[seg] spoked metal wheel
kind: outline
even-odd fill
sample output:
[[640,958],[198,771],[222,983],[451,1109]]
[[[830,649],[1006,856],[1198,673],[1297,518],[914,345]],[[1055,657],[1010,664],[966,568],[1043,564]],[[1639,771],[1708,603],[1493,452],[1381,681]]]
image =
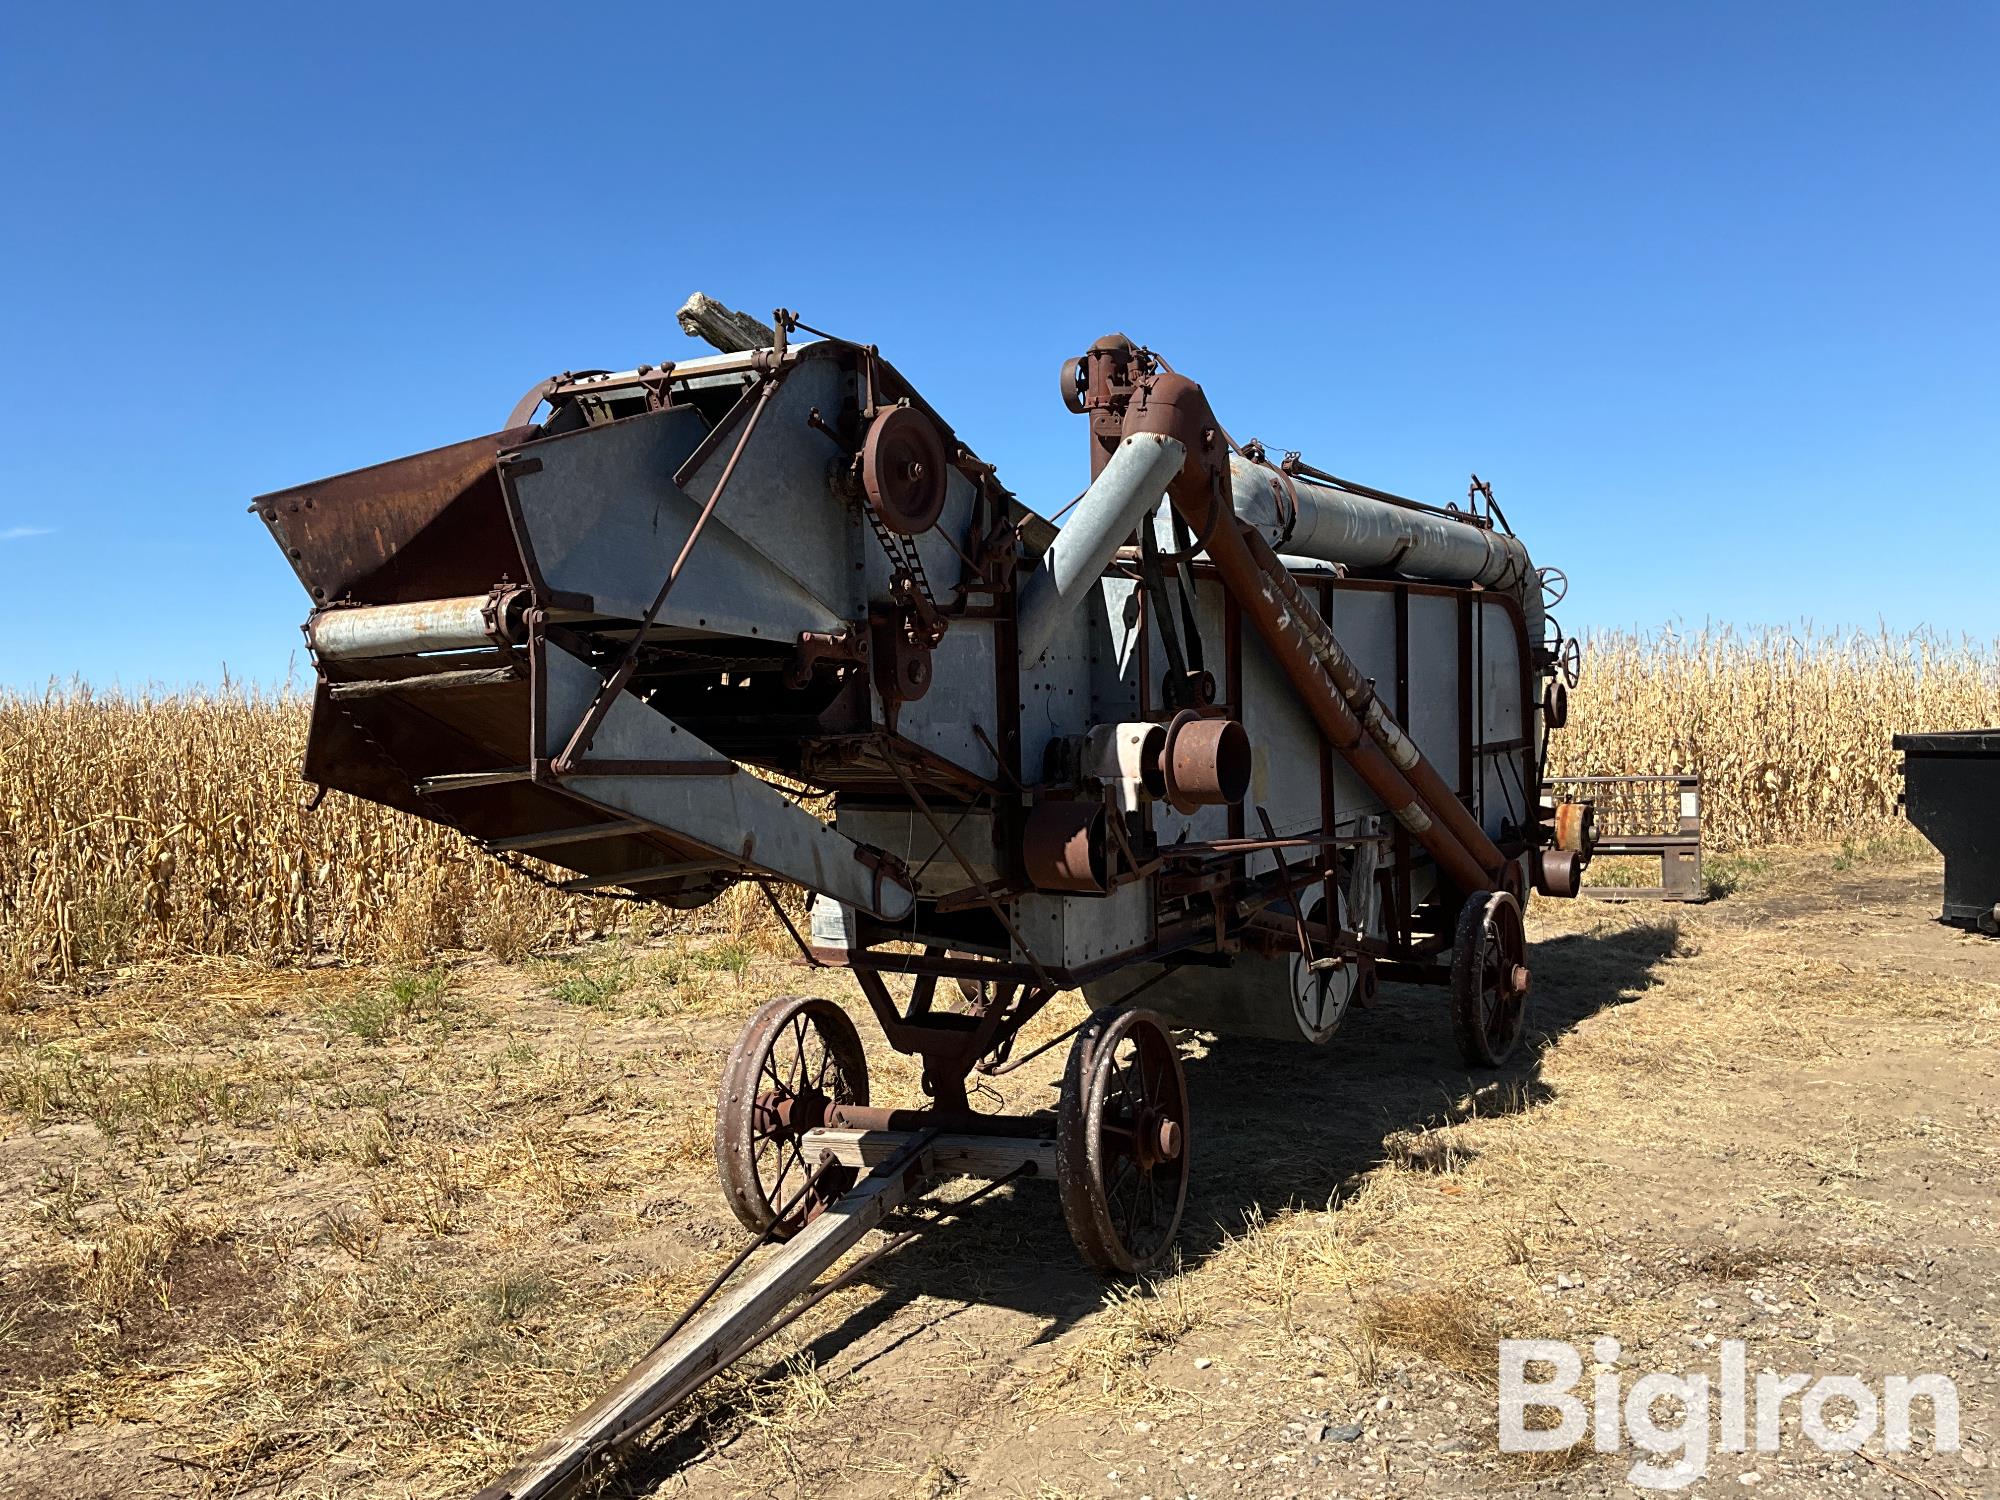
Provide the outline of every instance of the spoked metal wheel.
[[[1296,953],[1285,962],[1294,1018],[1302,1038],[1315,1046],[1325,1046],[1336,1032],[1359,986],[1360,970],[1352,961],[1334,966],[1322,955],[1317,968],[1308,964],[1303,953]],[[1316,924],[1325,921],[1326,903],[1324,899],[1313,904],[1307,919]],[[1336,891],[1337,927],[1345,927],[1345,900]]]
[[1148,1011],[1100,1011],[1086,1025],[1071,1048],[1060,1096],[1057,1149],[1058,1178],[1066,1224],[1083,1258],[1099,1271],[1128,1274],[1148,1270],[1163,1261],[1178,1231],[1188,1188],[1188,1106],[1185,1077],[1171,1037],[1160,1019]]
[[1510,891],[1486,892],[1468,899],[1458,921],[1451,978],[1451,1000],[1454,1031],[1467,1066],[1492,1068],[1502,1065],[1515,1047],[1525,1027],[1528,1007],[1529,977],[1520,903]]
[[[781,997],[762,1006],[744,1027],[725,1065],[717,1113],[715,1148],[721,1186],[733,1212],[748,1229],[784,1240],[799,1231],[819,1210],[854,1186],[857,1169],[808,1161],[803,1148],[804,1133],[824,1123],[827,1109],[833,1104],[867,1104],[868,1084],[865,1055],[854,1024],[838,1005],[821,998]],[[810,1181],[812,1191],[793,1203]]]

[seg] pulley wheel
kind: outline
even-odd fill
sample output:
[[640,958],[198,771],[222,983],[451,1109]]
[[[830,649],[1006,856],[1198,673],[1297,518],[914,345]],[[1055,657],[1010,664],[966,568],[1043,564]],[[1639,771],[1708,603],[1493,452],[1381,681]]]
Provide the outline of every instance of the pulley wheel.
[[1555,805],[1553,823],[1556,849],[1588,859],[1594,851],[1594,801],[1561,802]]
[[1579,638],[1572,636],[1563,640],[1557,652],[1556,668],[1567,688],[1574,689],[1580,680],[1581,648]]
[[1543,697],[1543,707],[1545,723],[1549,729],[1561,729],[1566,725],[1568,717],[1568,687],[1561,679],[1553,679],[1546,686]]
[[1140,1010],[1105,1010],[1091,1017],[1071,1048],[1060,1095],[1057,1148],[1058,1181],[1066,1223],[1083,1260],[1104,1273],[1141,1273],[1160,1264],[1174,1241],[1186,1202],[1189,1163],[1188,1108],[1185,1079],[1171,1036],[1157,1015]]
[[1528,1004],[1528,975],[1525,937],[1519,902],[1509,891],[1491,891],[1468,897],[1458,922],[1450,984],[1453,1027],[1462,1056],[1469,1067],[1492,1068],[1501,1066],[1512,1052],[1525,1028]]
[[[1286,961],[1293,1016],[1302,1039],[1315,1046],[1324,1046],[1337,1030],[1359,986],[1360,966],[1351,958],[1335,966],[1323,962],[1328,955],[1320,955],[1320,968],[1310,966],[1302,953],[1294,953]],[[1326,905],[1324,899],[1313,904],[1307,919],[1315,924],[1324,920]],[[1345,898],[1335,892],[1336,910],[1342,914],[1334,927],[1345,927]]]
[[1059,388],[1064,405],[1072,414],[1082,414],[1085,410],[1086,375],[1083,359],[1073,358],[1063,362],[1059,378]]
[[914,536],[931,529],[941,513],[947,495],[947,454],[936,426],[926,415],[912,408],[899,406],[881,410],[871,424],[863,444],[861,477],[868,502],[882,523],[892,532]]
[[[868,1103],[866,1056],[854,1024],[837,1004],[822,998],[781,997],[764,1004],[746,1023],[725,1064],[717,1113],[715,1145],[719,1178],[730,1207],[745,1228],[783,1240],[799,1232],[819,1211],[851,1188],[859,1175],[854,1167],[821,1164],[807,1158],[802,1141],[807,1131],[823,1124],[830,1105]],[[796,1205],[792,1201],[810,1181],[812,1188]]]

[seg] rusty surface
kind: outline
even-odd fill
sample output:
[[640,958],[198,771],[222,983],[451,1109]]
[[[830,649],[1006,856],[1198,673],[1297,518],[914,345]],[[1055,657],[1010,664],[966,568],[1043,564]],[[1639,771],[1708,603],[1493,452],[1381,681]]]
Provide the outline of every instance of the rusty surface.
[[1542,703],[1545,722],[1548,729],[1561,729],[1567,725],[1569,704],[1567,684],[1558,679],[1550,682],[1544,691]]
[[1092,800],[1040,802],[1029,811],[1024,820],[1022,858],[1030,883],[1038,890],[1098,894],[1109,891],[1109,839],[1105,804]]
[[[1489,882],[1496,878],[1505,858],[1428,759],[1421,756],[1398,722],[1332,634],[1331,629],[1297,587],[1275,553],[1253,527],[1240,528],[1246,548],[1304,628],[1311,653],[1373,738],[1407,779],[1428,814],[1444,824],[1452,836],[1480,865]],[[1399,645],[1398,699],[1407,697],[1406,650]],[[1406,646],[1406,626],[1399,625],[1399,640]],[[1399,621],[1406,621],[1406,613],[1399,611]]]
[[1584,861],[1576,854],[1561,850],[1539,849],[1534,852],[1534,888],[1543,895],[1566,899],[1576,897],[1580,892]]
[[510,429],[261,496],[251,507],[266,523],[315,603],[407,604],[458,595],[486,594],[502,576],[524,572],[505,514],[494,460],[500,452],[534,435],[532,427]]
[[[529,390],[506,431],[261,498],[256,506],[326,619],[307,765],[313,778],[458,828],[543,885],[693,906],[750,877],[766,891],[779,866],[828,897],[805,934],[779,909],[807,961],[850,968],[888,1045],[921,1062],[924,1108],[873,1108],[854,1024],[831,1001],[793,997],[759,1010],[730,1053],[720,1090],[715,1154],[726,1197],[746,1227],[779,1237],[798,1232],[847,1180],[802,1155],[814,1127],[1042,1134],[1047,1119],[977,1115],[967,1085],[973,1070],[1004,1071],[1017,1035],[1061,990],[1155,964],[1143,985],[1204,980],[1240,955],[1297,956],[1310,972],[1354,963],[1363,1000],[1377,975],[1452,986],[1454,1024],[1472,1062],[1504,1059],[1523,1027],[1530,984],[1520,913],[1528,891],[1573,894],[1590,840],[1574,814],[1535,800],[1535,680],[1524,669],[1516,738],[1478,739],[1474,669],[1494,596],[1534,670],[1555,666],[1541,722],[1560,728],[1578,652],[1513,597],[1364,560],[1295,577],[1278,557],[1314,481],[1489,529],[1506,523],[1479,480],[1468,510],[1423,506],[1230,441],[1199,385],[1120,333],[1105,336],[1060,370],[1062,403],[1086,418],[1093,479],[1121,446],[1181,453],[1153,465],[1073,555],[873,347],[818,334],[779,309],[763,346],[676,366],[564,373]],[[1185,1079],[1164,1024],[1138,1010],[1128,976],[1076,1039],[1059,1102],[1058,1159],[1065,1216],[1085,1260],[1108,1271],[1146,1270],[1168,1255],[1187,1193],[1191,1140]],[[624,424],[666,407],[689,431],[671,480],[717,476],[685,537],[619,531],[617,561],[644,555],[635,591],[552,595],[514,543],[527,524],[496,468],[539,469],[536,436],[585,435],[614,463]],[[1320,735],[1286,742],[1299,764],[1257,766],[1244,720],[1271,707],[1260,642]],[[1402,730],[1432,675],[1458,672],[1459,723],[1449,786]],[[1380,692],[1350,662],[1328,624],[1347,588],[1395,628]],[[1020,606],[1066,555],[1084,556],[1060,597],[1082,626],[1043,670],[1044,614]],[[1515,753],[1529,771],[1519,813],[1488,836],[1480,756]],[[1136,650],[1104,681],[1102,626],[1085,601],[1125,598],[1129,579]],[[1413,595],[1450,597],[1457,652],[1411,630]],[[1271,485],[1270,539],[1232,504],[1232,461],[1241,484]],[[1341,913],[1332,891],[1362,889],[1376,867],[1382,924]],[[1109,727],[1140,754],[1041,753]],[[896,854],[903,822],[937,835],[917,871]],[[1370,790],[1364,809],[1336,805],[1335,756]],[[798,798],[747,778],[722,782],[739,764],[803,781]],[[844,830],[797,806],[809,793],[839,798]],[[888,886],[923,892],[908,918],[884,919]],[[1220,808],[1194,840],[1165,809]],[[591,802],[592,775],[637,789],[615,805]],[[1130,535],[1176,463],[1168,511]],[[1254,769],[1273,771],[1270,807],[1245,805]],[[666,722],[627,734],[633,698]],[[575,479],[603,502],[620,469]],[[971,489],[942,526],[953,469]],[[619,741],[597,730],[618,703]],[[1425,854],[1443,878],[1426,897]]]
[[1706,896],[1701,870],[1701,779],[1695,775],[1637,774],[1554,778],[1544,783],[1543,796],[1556,849],[1579,853],[1584,863],[1597,856],[1658,858],[1662,877],[1656,886],[1590,886],[1591,897],[1607,900],[1701,900]]
[[1151,1270],[1167,1257],[1184,1210],[1189,1180],[1189,1114],[1186,1079],[1171,1036],[1160,1018],[1144,1010],[1104,1010],[1092,1017],[1073,1044],[1061,1088],[1057,1133],[1058,1182],[1065,1221],[1081,1256],[1106,1273],[1131,1274]]
[[937,428],[924,414],[912,408],[899,406],[882,409],[870,423],[860,456],[860,477],[867,500],[882,524],[897,535],[918,536],[935,525],[947,496],[946,450]]
[[[736,1217],[750,1231],[788,1239],[856,1181],[854,1168],[834,1167],[813,1178],[819,1164],[805,1161],[801,1140],[805,1132],[822,1124],[834,1105],[866,1106],[869,1088],[865,1054],[852,1020],[830,1000],[791,996],[766,1002],[745,1024],[726,1061],[719,1091],[714,1148],[724,1195]],[[812,1187],[787,1216],[779,1215],[811,1180]]]
[[1450,978],[1453,1027],[1466,1065],[1481,1069],[1504,1065],[1525,1030],[1530,980],[1520,902],[1510,891],[1495,891],[1475,895],[1464,904],[1457,927]]
[[1228,592],[1263,639],[1326,738],[1434,858],[1454,885],[1466,893],[1490,889],[1495,878],[1462,842],[1430,815],[1408,780],[1372,738],[1314,658],[1304,638],[1300,621],[1287,606],[1272,576],[1255,559],[1245,533],[1255,533],[1229,512],[1229,479],[1220,428],[1198,386],[1182,377],[1164,374],[1146,383],[1148,398],[1127,413],[1142,431],[1162,431],[1183,441],[1189,452],[1188,464],[1170,490],[1170,499],[1196,533],[1209,535],[1208,554]]
[[1249,789],[1254,760],[1249,738],[1241,723],[1231,718],[1203,717],[1192,710],[1183,710],[1170,722],[1162,748],[1160,779],[1167,801],[1179,811],[1187,814],[1202,806],[1218,806],[1239,803]]
[[1595,806],[1593,801],[1567,801],[1556,804],[1554,812],[1554,845],[1557,850],[1588,858],[1594,847]]

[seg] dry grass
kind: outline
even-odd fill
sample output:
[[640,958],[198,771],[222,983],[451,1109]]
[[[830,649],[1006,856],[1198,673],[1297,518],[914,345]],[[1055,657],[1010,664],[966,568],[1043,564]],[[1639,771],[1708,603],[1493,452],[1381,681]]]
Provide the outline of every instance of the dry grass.
[[1359,1321],[1363,1333],[1384,1344],[1408,1350],[1471,1382],[1490,1385],[1495,1377],[1495,1348],[1504,1335],[1488,1293],[1479,1288],[1456,1285],[1378,1297],[1365,1306]]
[[1838,636],[1776,630],[1744,635],[1725,628],[1684,635],[1599,634],[1588,639],[1568,727],[1552,738],[1552,771],[1558,774],[1700,773],[1704,781],[1704,833],[1710,845],[1727,849],[1865,837],[1896,821],[1901,779],[1891,741],[1894,733],[1973,728],[2000,723],[2000,643],[1953,642],[1927,633]]
[[[0,1023],[0,1095],[14,1155],[2,1339],[27,1352],[3,1392],[51,1451],[131,1423],[121,1458],[185,1490],[461,1494],[489,1478],[638,1355],[741,1239],[715,1191],[709,1153],[715,1076],[739,1014],[801,976],[724,933],[603,941],[508,968],[486,960],[270,973],[247,963],[144,970],[34,996]],[[912,1463],[899,1494],[947,1487],[989,1444],[1150,1417],[1157,1436],[1234,1422],[1256,1375],[1289,1419],[1305,1409],[1373,1422],[1377,1393],[1485,1413],[1496,1330],[1575,1338],[1610,1325],[1632,1344],[1671,1336],[1701,1292],[1732,1285],[1829,1298],[1912,1233],[1861,1177],[1905,1149],[1985,1150],[1971,1116],[1849,1118],[1841,1109],[1768,1123],[1740,1108],[1749,1069],[1793,1078],[1848,1057],[1856,1024],[1892,1010],[1899,1038],[1950,1048],[2000,1025],[2000,987],[1915,973],[1858,976],[1815,935],[1851,909],[1828,901],[1781,943],[1721,905],[1672,914],[1538,901],[1529,915],[1548,962],[1536,990],[1549,1015],[1591,1014],[1543,1039],[1535,1069],[1475,1087],[1430,1071],[1436,1037],[1425,1030],[1406,1108],[1376,1123],[1381,1077],[1363,1098],[1333,1079],[1312,1150],[1355,1136],[1336,1185],[1295,1201],[1280,1189],[1186,1232],[1187,1265],[1151,1284],[1079,1292],[1080,1327],[1046,1342],[1047,1309],[1000,1310],[1023,1257],[1068,1262],[1052,1195],[1024,1186],[1018,1205],[901,1250],[884,1274],[889,1292],[925,1290],[877,1332],[858,1313],[883,1291],[852,1287],[704,1392],[677,1439],[700,1494],[870,1492],[863,1467],[900,1444]],[[1741,1193],[1754,1227],[1664,1237],[1602,1202],[1640,1142],[1670,1160],[1722,1139],[1769,1174]],[[1007,1109],[1046,1105],[1061,1049],[999,1083]],[[1818,890],[1832,854],[1769,856],[1773,890]],[[1398,1062],[1400,1001],[1359,1023],[1354,1042]],[[872,1046],[881,1099],[914,1100],[915,1073]],[[1247,1077],[1225,1051],[1205,1066],[1209,1118],[1226,1112],[1213,1090]],[[1209,1136],[1199,1170],[1208,1184],[1241,1170]],[[1530,1478],[1593,1459],[1575,1452],[1509,1463]],[[1278,1109],[1236,1122],[1290,1132],[1293,1116]],[[1023,1047],[1076,1019],[1052,1007]],[[840,976],[814,975],[812,987],[853,1000]]]

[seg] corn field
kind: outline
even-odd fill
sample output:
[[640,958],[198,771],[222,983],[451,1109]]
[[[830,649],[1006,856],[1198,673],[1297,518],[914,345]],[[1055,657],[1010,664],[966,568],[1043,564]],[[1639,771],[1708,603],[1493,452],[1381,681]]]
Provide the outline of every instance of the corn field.
[[1832,840],[1879,831],[1897,819],[1902,777],[1891,741],[1895,733],[1983,727],[2000,722],[2000,643],[1950,642],[1927,633],[1836,636],[1773,630],[1744,635],[1722,627],[1691,634],[1604,634],[1588,638],[1568,727],[1552,737],[1550,774],[1698,773],[1703,779],[1703,843],[1722,850]]
[[[298,772],[310,707],[303,697],[227,687],[211,695],[105,695],[74,685],[38,696],[0,692],[0,1002],[11,984],[36,976],[61,978],[139,958],[214,955],[283,963],[316,957],[407,960],[448,948],[479,947],[511,959],[543,944],[688,918],[668,909],[557,893],[505,867],[455,832],[333,792],[308,813]],[[763,897],[752,887],[731,893],[729,914],[741,921]]]
[[[304,699],[230,687],[209,695],[116,695],[73,686],[34,696],[0,692],[0,984],[75,975],[133,959],[211,954],[287,964],[311,957],[411,958],[450,947],[479,947],[512,959],[538,946],[622,928],[761,922],[761,895],[746,885],[706,916],[555,893],[500,865],[456,833],[334,793],[308,814],[296,772],[308,719]],[[1704,835],[1717,848],[1835,839],[1878,829],[1894,818],[1899,785],[1891,734],[2000,723],[2000,650],[1913,636],[1838,637],[1716,630],[1689,636],[1600,635],[1589,642],[1568,728],[1554,737],[1553,771],[1573,774],[1693,770],[1705,777]]]

